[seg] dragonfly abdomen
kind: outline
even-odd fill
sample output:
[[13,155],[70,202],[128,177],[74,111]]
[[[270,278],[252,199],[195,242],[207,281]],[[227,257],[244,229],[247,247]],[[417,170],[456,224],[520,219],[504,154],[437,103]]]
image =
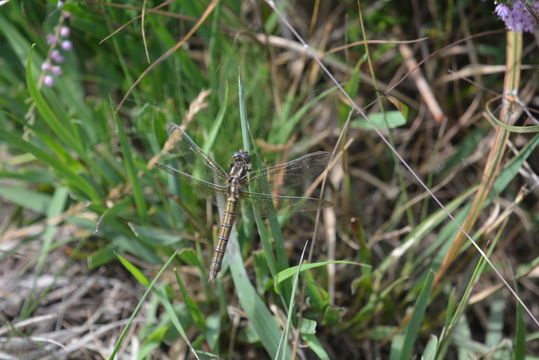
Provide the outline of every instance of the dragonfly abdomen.
[[238,200],[236,197],[230,196],[227,200],[226,206],[223,213],[223,217],[219,228],[217,244],[212,259],[209,274],[209,282],[214,282],[221,268],[222,263],[228,242],[235,219],[238,205]]

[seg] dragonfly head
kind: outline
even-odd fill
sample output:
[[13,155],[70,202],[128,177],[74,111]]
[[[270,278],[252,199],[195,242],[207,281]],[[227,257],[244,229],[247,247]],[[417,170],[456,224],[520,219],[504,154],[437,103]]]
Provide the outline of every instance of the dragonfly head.
[[[234,164],[241,164],[246,167],[249,171],[251,167],[251,156],[248,152],[241,150],[236,152],[233,155]],[[233,166],[233,164],[230,165]]]

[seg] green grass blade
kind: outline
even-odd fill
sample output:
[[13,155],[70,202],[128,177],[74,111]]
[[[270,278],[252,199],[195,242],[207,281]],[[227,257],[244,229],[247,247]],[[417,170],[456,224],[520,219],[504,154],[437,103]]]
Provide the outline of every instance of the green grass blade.
[[12,145],[32,154],[39,160],[47,164],[57,171],[58,173],[68,184],[72,188],[78,189],[94,202],[99,204],[101,201],[101,197],[89,182],[82,177],[73,172],[70,168],[47,153],[34,145],[6,131],[0,129],[0,137],[6,140]]
[[74,129],[69,129],[64,126],[51,109],[37,88],[35,80],[32,74],[32,60],[33,46],[28,56],[26,67],[26,81],[29,93],[43,119],[51,129],[57,136],[60,139],[68,146],[78,150],[79,153],[82,153],[79,143],[77,143],[72,135],[74,133]]
[[[272,315],[250,282],[241,258],[238,245],[235,231],[233,231],[230,238],[227,251],[229,258],[230,268],[237,294],[242,294],[238,298],[243,309],[253,328],[259,337],[262,344],[272,359],[277,358],[278,350],[281,334]],[[291,350],[287,347],[287,353]]]
[[135,279],[142,285],[146,287],[148,287],[150,283],[149,279],[133,264],[128,260],[120,254],[116,254],[117,259],[119,260],[126,270],[128,270]]
[[[326,266],[330,264],[344,264],[362,266],[370,268],[370,266],[358,262],[339,260],[334,261],[326,261],[307,264],[301,265],[301,272],[320,267]],[[298,265],[284,269],[274,276],[274,281],[275,291],[278,292],[278,286],[284,281],[290,278],[295,275],[298,271],[300,266]]]
[[137,173],[134,163],[130,145],[122,125],[118,116],[114,115],[116,122],[116,131],[121,147],[127,173],[127,175],[132,186],[137,212],[141,219],[146,219],[147,209],[146,204],[142,188]]
[[208,138],[203,147],[203,150],[206,154],[211,149],[214,143],[221,128],[221,126],[227,112],[228,106],[228,96],[229,90],[228,83],[226,83],[224,97],[223,102],[218,113],[210,131]]
[[[42,236],[43,240],[36,266],[34,269],[34,275],[32,283],[32,289],[30,295],[26,297],[21,312],[21,318],[27,318],[39,305],[39,300],[41,300],[41,295],[36,298],[35,294],[37,286],[37,281],[42,273],[45,265],[48,254],[54,249],[53,242],[57,230],[58,224],[52,222],[47,225]],[[66,187],[59,187],[55,192],[50,201],[47,207],[46,213],[49,220],[55,218],[61,214],[65,206],[68,192]]]
[[517,303],[515,311],[516,311],[516,329],[515,334],[513,360],[524,360],[526,357],[526,326],[524,320],[524,312],[521,305]]
[[423,284],[422,290],[415,304],[414,312],[405,330],[404,342],[399,354],[393,352],[394,348],[392,346],[392,351],[389,359],[397,359],[397,355],[400,360],[406,360],[411,358],[412,353],[419,331],[422,322],[427,308],[432,287],[432,282],[434,278],[434,272],[429,271],[428,275]]
[[26,209],[30,209],[31,210],[44,215],[51,201],[51,197],[41,192],[36,192],[26,188],[20,187],[16,187],[0,186],[0,197],[5,199]]
[[438,346],[438,340],[436,336],[431,335],[429,340],[421,357],[421,360],[435,360],[437,348]]
[[172,262],[177,254],[176,250],[169,258],[165,264],[164,264],[148,286],[146,290],[140,299],[137,305],[130,316],[126,325],[122,330],[111,353],[108,358],[108,360],[114,360],[116,355],[126,336],[132,324],[134,319],[139,312],[145,300],[149,294],[153,289],[157,281],[165,271]]

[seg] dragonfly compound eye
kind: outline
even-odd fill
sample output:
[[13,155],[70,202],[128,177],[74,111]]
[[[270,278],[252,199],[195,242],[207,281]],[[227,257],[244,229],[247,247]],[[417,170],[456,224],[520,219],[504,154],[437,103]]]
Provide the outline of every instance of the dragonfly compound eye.
[[251,162],[251,156],[248,152],[241,150],[239,151],[234,153],[233,157],[235,161],[241,161],[248,164]]

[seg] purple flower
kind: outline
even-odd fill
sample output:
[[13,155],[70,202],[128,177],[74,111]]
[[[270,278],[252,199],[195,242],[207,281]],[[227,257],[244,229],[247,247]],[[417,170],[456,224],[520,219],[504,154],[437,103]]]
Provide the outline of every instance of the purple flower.
[[64,1],[60,0],[57,2],[57,8],[61,8],[64,4]]
[[62,42],[61,46],[63,50],[68,51],[72,50],[73,47],[71,42],[72,41],[66,40]]
[[51,87],[55,85],[55,81],[53,77],[54,76],[49,75],[45,75],[43,79],[43,82],[46,86]]
[[54,76],[57,76],[62,74],[62,70],[60,66],[56,65],[51,67],[51,71]]
[[505,22],[508,17],[510,16],[511,10],[506,4],[499,4],[495,6],[495,11],[499,18]]
[[55,49],[55,50],[52,51],[50,55],[51,59],[56,63],[63,63],[64,59],[65,58],[61,55],[60,51]]
[[44,62],[41,66],[41,70],[44,71],[48,71],[52,69],[52,67],[50,63],[48,62]]
[[58,41],[58,40],[54,35],[50,34],[48,34],[47,37],[47,42],[49,45],[53,45],[57,43]]
[[528,8],[523,4],[521,0],[515,0],[511,8],[506,4],[498,4],[495,9],[495,11],[498,16],[505,24],[508,29],[518,32],[526,32],[533,33],[534,29],[537,25],[535,18],[530,12],[530,9],[537,13],[539,9],[539,1],[534,1],[532,6]]
[[60,29],[59,33],[62,38],[66,38],[69,37],[70,33],[70,28],[66,26],[61,26]]

